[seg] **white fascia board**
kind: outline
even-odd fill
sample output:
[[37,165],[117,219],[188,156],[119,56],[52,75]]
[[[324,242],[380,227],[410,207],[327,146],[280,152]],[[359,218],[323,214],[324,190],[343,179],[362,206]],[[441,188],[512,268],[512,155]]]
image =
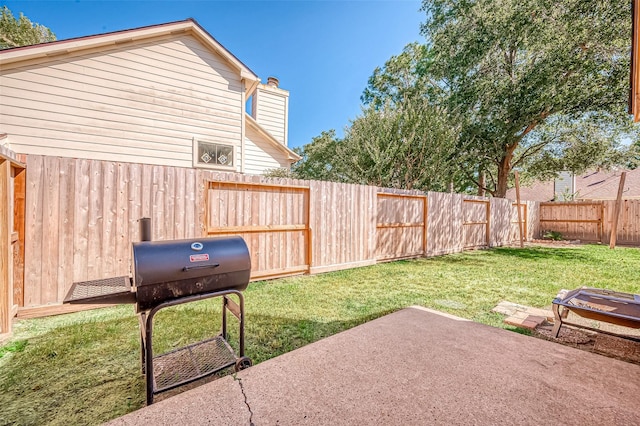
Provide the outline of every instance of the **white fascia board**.
[[252,117],[245,112],[245,117],[246,123],[250,126],[265,138],[265,140],[286,154],[288,159],[293,162],[298,161],[303,158],[277,140]]

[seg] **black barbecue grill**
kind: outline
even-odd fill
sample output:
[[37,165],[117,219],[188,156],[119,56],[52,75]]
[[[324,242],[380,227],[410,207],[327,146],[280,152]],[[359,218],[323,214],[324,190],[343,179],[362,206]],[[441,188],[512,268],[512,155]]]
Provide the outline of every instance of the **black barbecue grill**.
[[[244,356],[244,299],[241,291],[247,288],[250,276],[250,255],[245,241],[239,237],[215,238],[163,241],[144,241],[133,244],[132,271],[133,279],[127,276],[74,283],[63,302],[72,304],[135,303],[139,316],[141,339],[141,365],[146,377],[147,404],[152,404],[154,395],[177,387],[233,366],[238,371],[251,365],[251,360]],[[213,297],[221,297],[223,302],[222,317],[222,329],[219,336],[153,357],[153,317],[163,308]],[[227,341],[227,310],[239,320],[239,352],[237,356]],[[239,303],[232,300],[231,295],[237,296]]]

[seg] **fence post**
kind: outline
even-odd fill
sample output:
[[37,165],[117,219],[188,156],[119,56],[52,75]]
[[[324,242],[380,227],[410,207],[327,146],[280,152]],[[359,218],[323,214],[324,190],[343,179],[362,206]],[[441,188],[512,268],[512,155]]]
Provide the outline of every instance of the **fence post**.
[[10,207],[12,206],[10,184],[11,186],[10,169],[10,161],[6,159],[0,158],[0,334],[10,333],[11,329],[12,287],[11,265],[12,260],[11,245],[11,231]]
[[524,247],[523,240],[523,229],[521,209],[520,202],[521,204],[520,194],[519,175],[518,171],[515,171],[515,183],[516,193],[517,213],[519,233],[520,245],[521,249]]
[[610,241],[610,249],[614,249],[616,244],[617,232],[618,219],[621,211],[622,195],[624,187],[626,176],[626,172],[622,172],[620,178],[614,213],[611,232]]

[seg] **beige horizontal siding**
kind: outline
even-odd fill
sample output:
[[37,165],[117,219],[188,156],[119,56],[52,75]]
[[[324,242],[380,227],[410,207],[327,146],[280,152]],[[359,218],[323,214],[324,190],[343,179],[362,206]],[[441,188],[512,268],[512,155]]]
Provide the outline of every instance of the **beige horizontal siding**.
[[[208,120],[213,112],[217,117],[236,119],[240,106],[227,101],[223,98],[207,109],[204,113],[200,105],[201,101],[182,96],[172,95],[162,99],[156,91],[155,98],[152,93],[143,93],[135,86],[127,86],[123,83],[117,88],[112,88],[101,86],[101,79],[95,78],[91,81],[79,81],[84,77],[71,73],[70,76],[82,83],[74,87],[74,92],[70,93],[68,88],[69,84],[59,76],[54,77],[30,73],[7,81],[2,90],[3,97],[13,95],[21,99],[41,101],[44,96],[47,102],[63,106],[71,104],[85,108],[98,108],[102,110],[109,107],[115,112],[123,108],[128,111],[135,110],[136,114],[147,113],[150,117],[155,113],[182,116],[199,120]],[[30,91],[22,90],[28,84]],[[154,107],[154,111],[149,111],[150,107]]]
[[[56,111],[55,104],[47,103],[38,103],[16,99],[15,103],[25,105],[21,111],[31,111],[38,121],[49,121],[51,126],[58,126],[65,127],[69,126],[84,130],[85,133],[96,127],[101,133],[115,128],[124,135],[129,134],[137,139],[141,135],[147,135],[150,139],[166,137],[173,138],[179,138],[186,133],[197,134],[207,133],[211,130],[203,120],[191,120],[191,123],[172,122],[166,121],[160,122],[151,118],[146,118],[123,111],[118,113],[112,111],[107,115],[95,108],[86,108],[66,106],[64,111]],[[239,128],[226,124],[219,124],[215,131],[222,137],[236,138],[240,133]],[[16,116],[5,114],[11,122],[23,118],[24,114]],[[139,115],[151,115],[142,113]]]
[[62,156],[188,167],[192,166],[192,142],[194,137],[239,146],[241,141],[242,95],[243,86],[237,71],[191,36],[185,35],[168,40],[118,46],[102,52],[70,57],[57,57],[46,63],[2,71],[0,77],[3,99],[0,108],[0,132],[11,135],[12,148],[20,153]]
[[287,144],[286,136],[287,110],[287,98],[281,94],[272,92],[268,89],[259,88],[256,92],[253,105],[255,118],[257,122],[273,136],[277,140],[286,146]]
[[271,169],[289,167],[289,163],[284,153],[265,141],[261,135],[260,135],[247,125],[245,144],[245,173],[250,174],[262,174],[267,170]]

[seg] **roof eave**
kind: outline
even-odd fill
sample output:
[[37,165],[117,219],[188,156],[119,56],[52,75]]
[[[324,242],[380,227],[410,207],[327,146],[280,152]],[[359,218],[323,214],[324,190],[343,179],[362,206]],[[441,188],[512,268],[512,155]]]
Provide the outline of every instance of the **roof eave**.
[[206,45],[221,56],[239,72],[240,76],[248,81],[259,81],[258,76],[205,30],[193,19],[186,20],[114,32],[20,47],[0,51],[0,65],[4,66],[18,62],[69,54],[80,51],[110,46],[181,33],[190,33],[199,39]]
[[262,135],[263,135],[268,142],[280,150],[287,155],[287,159],[292,163],[299,161],[302,157],[278,141],[265,129],[250,115],[245,112],[246,122]]

